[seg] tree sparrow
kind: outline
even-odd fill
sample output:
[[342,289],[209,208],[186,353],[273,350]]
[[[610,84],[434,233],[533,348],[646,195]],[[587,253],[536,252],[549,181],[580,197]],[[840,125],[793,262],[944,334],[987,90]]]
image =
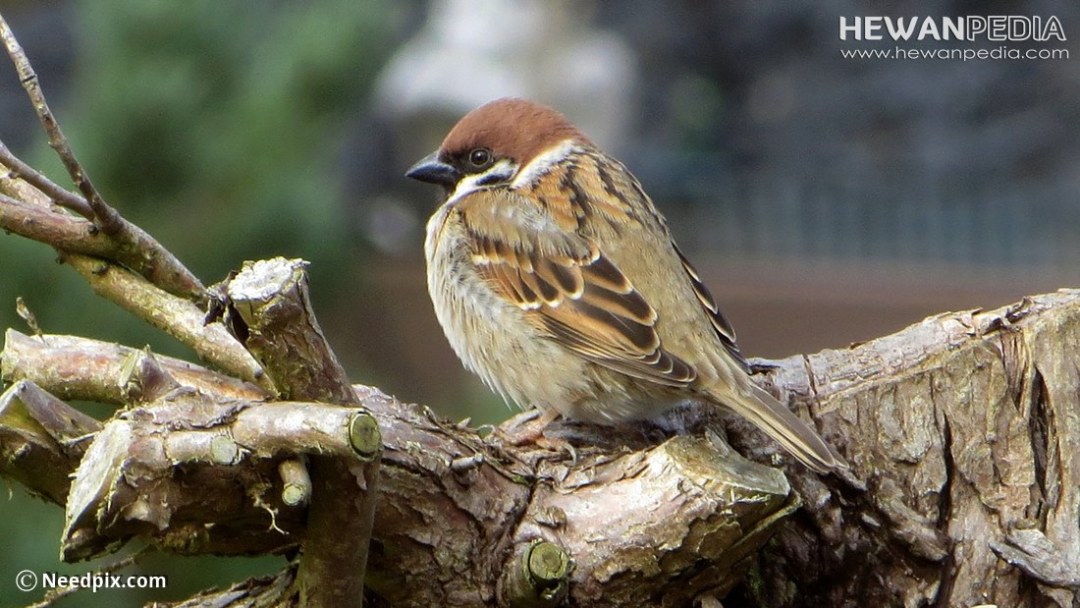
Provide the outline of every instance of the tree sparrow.
[[428,222],[425,246],[429,292],[440,324],[458,357],[491,388],[522,406],[534,405],[547,415],[603,423],[649,418],[686,401],[703,401],[725,406],[750,420],[810,468],[821,473],[843,466],[819,435],[771,395],[753,383],[731,327],[696,271],[674,243],[665,221],[632,173],[620,162],[604,153],[558,111],[521,99],[499,99],[471,111],[454,126],[437,151],[407,170],[407,177],[443,186],[447,197]]

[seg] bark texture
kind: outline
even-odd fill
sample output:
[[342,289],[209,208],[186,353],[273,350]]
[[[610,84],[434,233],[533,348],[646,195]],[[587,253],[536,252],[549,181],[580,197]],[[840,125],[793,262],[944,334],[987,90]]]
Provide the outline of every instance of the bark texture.
[[[738,596],[758,606],[979,606],[1076,606],[1080,579],[1080,370],[1080,292],[1063,290],[993,311],[971,311],[938,315],[899,333],[847,349],[785,359],[772,376],[774,384],[813,412],[830,442],[839,447],[865,490],[856,490],[791,471],[790,478],[808,506],[756,558],[754,572]],[[745,442],[752,451],[765,450],[760,444]]]
[[[679,413],[690,434],[672,437],[648,424],[609,429],[557,423],[548,435],[574,450],[506,445],[499,430],[485,437],[367,387],[354,387],[360,404],[378,420],[384,449],[367,579],[368,595],[376,606],[631,606],[656,605],[795,606],[937,605],[1070,606],[1076,602],[1078,550],[1080,375],[1075,364],[1080,336],[1080,292],[1064,291],[1030,298],[1004,309],[943,314],[871,343],[773,362],[757,377],[812,421],[853,467],[846,474],[821,477],[805,471],[744,422],[693,411]],[[289,549],[303,538],[304,508],[286,504],[280,464],[314,449],[345,459],[352,449],[345,422],[330,421],[350,410],[308,403],[259,403],[254,385],[237,386],[199,367],[160,357],[158,366],[182,384],[108,422],[96,437],[158,436],[174,457],[156,463],[158,475],[133,476],[154,462],[139,452],[125,451],[116,492],[99,497],[113,515],[97,519],[91,533],[101,549],[141,534],[172,551],[241,553]],[[122,360],[145,353],[58,335],[31,338],[9,330],[1,361],[10,396],[33,383],[45,391],[80,397],[71,387],[121,386]],[[153,491],[190,495],[196,479],[204,496],[231,488],[230,500],[146,501],[153,493],[134,482],[153,478]],[[199,521],[232,522],[197,538],[176,533]],[[284,589],[280,577],[243,586],[244,597]],[[38,443],[21,453],[52,449],[51,462],[74,462],[39,432]],[[323,422],[321,440],[307,440],[288,421]],[[211,445],[219,435],[233,438],[240,458],[227,465],[214,460],[234,451]],[[53,476],[39,492],[48,497],[64,497],[64,477]],[[124,403],[131,391],[93,389],[97,399]],[[711,430],[724,429],[735,450],[777,469],[750,462],[726,448]],[[78,359],[60,376],[48,361]],[[132,525],[133,517],[151,514],[154,527]],[[144,508],[159,503],[176,507],[170,514]]]

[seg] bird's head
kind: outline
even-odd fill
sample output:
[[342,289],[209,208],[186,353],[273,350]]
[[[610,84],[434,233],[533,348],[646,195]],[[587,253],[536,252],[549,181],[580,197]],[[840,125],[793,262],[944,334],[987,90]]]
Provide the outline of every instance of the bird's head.
[[454,126],[437,150],[414,165],[405,173],[407,177],[443,186],[452,200],[478,188],[513,183],[523,174],[538,175],[564,158],[576,146],[591,146],[587,138],[559,112],[547,106],[516,98],[504,98],[490,102],[471,111]]

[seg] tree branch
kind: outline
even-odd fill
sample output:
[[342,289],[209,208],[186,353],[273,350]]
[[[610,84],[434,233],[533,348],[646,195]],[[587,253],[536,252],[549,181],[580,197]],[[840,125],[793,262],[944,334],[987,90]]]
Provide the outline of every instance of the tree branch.
[[[219,304],[227,325],[254,355],[286,399],[302,399],[350,405],[361,404],[325,338],[310,305],[305,261],[277,259],[249,264],[217,290],[224,297]],[[362,606],[365,574],[378,491],[379,459],[382,443],[377,423],[367,415],[368,422],[354,421],[349,427],[364,430],[361,438],[369,449],[361,458],[353,461],[317,454],[311,457],[310,493],[311,500],[297,576],[301,605],[325,607]],[[288,468],[294,470],[302,464],[296,461]]]
[[[118,405],[126,404],[127,398],[122,380],[126,364],[140,352],[135,349],[72,336],[54,335],[31,337],[9,328],[5,335],[5,347],[0,353],[0,368],[4,380],[25,379],[46,387],[49,392],[64,400],[85,400]],[[271,395],[260,387],[182,360],[156,354],[157,360],[169,374],[181,384],[195,388],[207,393],[230,399],[254,401],[268,399]]]
[[53,202],[78,214],[87,220],[93,221],[94,213],[85,199],[59,186],[50,180],[43,174],[34,169],[15,156],[4,143],[0,142],[0,165],[10,168],[11,177],[21,178],[51,198]]
[[[970,311],[934,316],[901,332],[850,348],[778,361],[772,381],[801,408],[811,412],[830,443],[838,447],[868,491],[855,493],[791,468],[787,474],[807,506],[756,559],[758,585],[746,589],[759,606],[972,605],[991,603],[1003,606],[1072,605],[1080,596],[1060,569],[1043,568],[1050,556],[1059,564],[1077,564],[1080,557],[1080,497],[1071,488],[1080,487],[1080,355],[1080,290],[1064,290],[991,311]],[[735,445],[758,458],[771,456],[775,449],[736,422]]]
[[63,504],[67,498],[70,481],[69,476],[78,464],[93,434],[100,430],[102,425],[26,380],[19,380],[0,395],[0,474],[19,482],[34,494],[58,504]]
[[114,235],[119,234],[123,228],[119,214],[105,203],[92,184],[88,176],[71,149],[48,105],[40,86],[38,78],[22,48],[4,18],[0,15],[0,38],[14,64],[20,80],[41,123],[48,137],[49,143],[65,166],[71,178],[88,202],[96,224],[105,234]]
[[0,202],[0,227],[55,247],[62,260],[81,274],[95,292],[169,334],[192,349],[203,359],[246,380],[256,383],[271,391],[274,387],[248,352],[219,325],[205,324],[205,312],[189,299],[177,296],[157,286],[149,280],[128,270],[121,261],[132,257],[142,259],[143,255],[101,232],[97,232],[89,222],[49,209],[49,201],[43,193],[22,180],[0,176]]
[[230,372],[242,379],[256,384],[271,392],[277,392],[275,386],[255,360],[221,325],[205,323],[205,312],[192,302],[172,295],[156,287],[141,277],[128,271],[124,268],[100,259],[76,254],[62,255],[62,260],[78,272],[90,285],[94,292],[170,335],[194,350],[201,359]]
[[[368,586],[392,605],[423,606],[522,602],[521,594],[542,598],[552,588],[579,598],[600,594],[611,599],[598,605],[617,605],[635,594],[640,579],[658,584],[676,577],[680,584],[658,586],[666,597],[689,600],[705,590],[734,584],[746,562],[729,563],[761,546],[782,517],[797,505],[778,472],[717,451],[705,439],[677,438],[657,445],[636,428],[603,435],[620,447],[580,447],[578,462],[538,448],[512,448],[480,438],[475,431],[443,423],[425,409],[402,404],[371,388],[355,387],[358,399],[379,421],[385,446]],[[184,389],[111,421],[93,443],[103,454],[75,471],[75,484],[89,488],[75,513],[98,513],[94,536],[78,517],[71,534],[72,558],[111,548],[137,532],[173,551],[241,553],[284,549],[297,542],[301,512],[280,500],[284,487],[273,460],[258,460],[260,441],[281,437],[276,456],[287,459],[304,452],[298,430],[240,432],[244,417],[342,430],[336,406],[286,415],[285,410],[314,404],[245,404]],[[37,373],[47,391],[65,390],[76,399],[71,387],[93,386],[108,369],[117,377],[101,383],[119,388],[129,354],[103,344],[99,355],[85,356],[89,341],[50,336],[30,338],[9,331],[19,345],[29,340],[40,348],[4,348],[4,380],[21,380],[30,358],[41,362],[65,359],[58,345],[78,346],[73,354],[85,363],[62,376]],[[555,546],[540,555],[565,555],[575,567],[538,571],[557,574],[554,581],[535,575],[524,588],[512,581],[522,556],[542,540]],[[211,453],[209,437],[232,435],[247,457],[232,465],[216,464],[214,458],[184,458],[185,465],[159,455]],[[591,427],[562,429],[569,436],[587,442]],[[335,453],[353,443],[337,434]],[[611,521],[635,534],[611,534]],[[154,448],[150,446],[196,445],[207,449]],[[656,504],[668,517],[641,507]],[[331,445],[326,437],[306,445]],[[107,479],[124,479],[136,485],[110,483]],[[166,512],[145,505],[171,505]],[[110,475],[88,475],[89,471],[111,471]],[[162,357],[164,370],[175,365]],[[525,560],[541,567],[545,560]]]
[[[846,605],[850,601],[937,601],[961,605],[993,598],[1002,605],[1030,605],[1034,597],[1057,598],[1072,575],[1046,567],[1050,556],[1069,563],[1078,505],[1064,488],[1078,475],[1075,425],[1080,377],[1072,364],[1080,341],[1080,292],[1059,292],[994,311],[958,313],[931,318],[900,333],[849,349],[781,360],[764,378],[803,408],[811,410],[820,429],[851,463],[856,482],[818,477],[789,462],[769,441],[736,420],[729,424],[729,440],[744,453],[783,464],[804,505],[785,526],[777,525],[796,506],[783,478],[691,436],[660,442],[638,429],[608,429],[598,434],[590,426],[565,424],[554,430],[578,444],[579,462],[532,447],[512,448],[433,418],[423,409],[401,404],[372,389],[355,387],[361,403],[379,419],[385,451],[368,585],[393,605],[511,604],[512,576],[536,542],[550,542],[575,564],[564,581],[569,600],[578,605],[639,606],[641,589],[654,589],[656,603],[684,604],[698,597],[722,597],[749,566],[756,571],[755,601],[765,606]],[[6,381],[19,380],[28,341],[47,349],[61,337],[25,338],[11,332],[3,357]],[[266,548],[275,537],[262,518],[231,547]],[[274,465],[240,479],[266,479],[283,488]],[[101,369],[121,369],[117,354],[92,358]],[[278,527],[290,531],[289,507],[278,501]],[[70,377],[42,388],[93,385]],[[1034,507],[1046,514],[1045,524],[1033,522],[1027,514]],[[237,509],[258,509],[243,498],[227,502]],[[994,573],[992,596],[982,585],[987,570]],[[213,521],[244,519],[218,511]],[[1030,417],[1040,420],[1039,433],[1029,433]],[[772,593],[781,589],[800,589],[799,596]],[[156,420],[167,434],[170,416]],[[32,355],[46,362],[64,355]],[[551,587],[538,580],[535,595]],[[762,544],[775,531],[774,543]]]
[[[59,187],[48,187],[64,205],[84,213],[89,208],[95,226],[117,243],[117,261],[129,266],[169,293],[198,302],[205,302],[205,289],[200,281],[167,250],[149,235],[123,218],[116,210],[106,204],[92,184],[86,171],[75,157],[47,103],[36,74],[5,19],[0,14],[0,38],[15,66],[24,87],[48,137],[50,145],[58,155],[85,200],[85,205],[70,200],[71,194]],[[45,179],[36,172],[30,172],[25,177],[38,181]],[[21,162],[7,168],[18,176],[18,168],[26,166]]]

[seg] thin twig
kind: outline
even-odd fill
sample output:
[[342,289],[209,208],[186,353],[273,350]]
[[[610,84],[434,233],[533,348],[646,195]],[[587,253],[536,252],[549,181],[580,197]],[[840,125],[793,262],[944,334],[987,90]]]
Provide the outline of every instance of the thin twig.
[[94,221],[94,212],[84,198],[63,188],[38,171],[34,169],[13,154],[4,143],[0,140],[0,164],[7,166],[11,173],[36,187],[50,197],[57,205],[72,210],[88,220]]
[[205,290],[199,281],[176,258],[142,230],[122,219],[125,229],[115,236],[107,235],[92,222],[57,210],[52,198],[32,183],[0,163],[0,228],[49,245],[61,252],[81,253],[115,261],[137,273],[169,293],[197,302],[205,300]]
[[201,359],[244,380],[254,383],[273,393],[274,387],[259,365],[247,350],[229,334],[221,324],[204,324],[205,314],[194,302],[167,293],[142,277],[108,261],[83,255],[61,253],[61,260],[73,268],[87,280],[94,292],[172,336],[195,351]]
[[111,237],[116,241],[115,255],[110,257],[133,269],[156,285],[173,294],[201,303],[207,301],[204,285],[174,255],[137,226],[127,221],[114,209],[105,203],[92,185],[84,169],[74,156],[46,102],[38,80],[24,52],[4,18],[0,14],[0,36],[18,72],[22,83],[48,135],[50,145],[58,154],[92,211],[92,221],[101,233]]
[[61,159],[71,178],[85,198],[93,211],[95,224],[104,232],[111,235],[117,234],[123,227],[120,216],[114,209],[107,205],[92,184],[86,171],[75,157],[69,144],[47,103],[37,75],[24,51],[4,18],[0,14],[0,36],[15,66],[21,82],[48,136],[49,144]]
[[20,235],[30,239],[48,244],[59,250],[101,257],[109,257],[116,252],[117,248],[114,240],[97,230],[93,224],[84,219],[67,214],[56,213],[40,206],[24,202],[0,192],[0,229]]

